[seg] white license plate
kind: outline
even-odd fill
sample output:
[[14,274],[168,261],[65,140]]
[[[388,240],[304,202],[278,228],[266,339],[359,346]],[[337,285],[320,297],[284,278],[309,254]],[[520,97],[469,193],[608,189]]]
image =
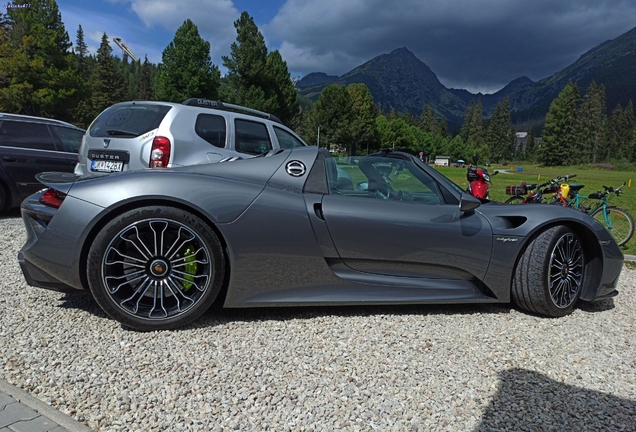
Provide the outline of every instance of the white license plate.
[[93,160],[91,164],[91,170],[101,172],[119,172],[123,170],[123,163],[124,162],[120,161]]

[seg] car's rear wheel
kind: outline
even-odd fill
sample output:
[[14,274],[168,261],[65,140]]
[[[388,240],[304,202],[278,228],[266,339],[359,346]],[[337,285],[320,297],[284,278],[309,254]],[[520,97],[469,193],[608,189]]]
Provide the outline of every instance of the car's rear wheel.
[[585,269],[585,259],[582,244],[577,235],[565,226],[556,226],[545,231],[532,240],[522,255],[516,267],[512,287],[512,298],[517,305],[526,310],[552,317],[559,317],[569,314],[572,310],[582,291]]
[[100,231],[89,250],[87,272],[90,290],[98,303],[107,314],[127,326],[140,330],[156,330],[177,328],[194,320],[207,310],[219,293],[224,277],[224,261],[223,250],[216,234],[204,221],[188,212],[171,207],[151,206],[128,211],[112,220]]

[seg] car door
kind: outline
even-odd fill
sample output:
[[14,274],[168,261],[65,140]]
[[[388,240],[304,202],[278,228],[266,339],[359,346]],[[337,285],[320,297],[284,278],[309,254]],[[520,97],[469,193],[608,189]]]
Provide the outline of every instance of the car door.
[[362,272],[391,276],[436,279],[467,280],[482,279],[489,264],[492,246],[492,231],[487,221],[477,212],[461,212],[457,203],[447,204],[441,185],[421,168],[411,161],[379,156],[368,156],[356,161],[326,159],[330,193],[324,196],[322,203],[323,216],[336,249],[341,259],[349,268]]
[[37,173],[48,171],[69,171],[69,165],[65,153],[57,151],[54,142],[47,125],[42,123],[6,120],[0,126],[0,162],[11,179],[16,185],[18,191],[22,199],[44,187],[34,178]]

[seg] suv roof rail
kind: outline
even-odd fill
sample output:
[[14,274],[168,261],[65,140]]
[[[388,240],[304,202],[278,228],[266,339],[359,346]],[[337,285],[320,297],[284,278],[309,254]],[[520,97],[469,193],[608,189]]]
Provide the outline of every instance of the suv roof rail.
[[274,115],[268,113],[238,105],[230,104],[217,101],[199,98],[189,98],[182,103],[182,105],[203,107],[207,108],[225,110],[234,111],[267,119],[282,124],[282,121]]

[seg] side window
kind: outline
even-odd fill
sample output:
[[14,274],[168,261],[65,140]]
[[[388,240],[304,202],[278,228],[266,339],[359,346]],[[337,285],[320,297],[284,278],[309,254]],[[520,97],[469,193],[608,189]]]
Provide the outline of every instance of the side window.
[[55,147],[47,126],[43,124],[23,122],[3,121],[0,130],[0,145],[5,146],[55,151]]
[[52,126],[55,133],[59,138],[62,144],[62,151],[70,153],[77,153],[81,144],[84,133],[80,130],[57,126]]
[[279,143],[281,149],[286,149],[306,146],[304,144],[291,134],[284,130],[280,128],[274,126],[274,130]]
[[445,204],[443,198],[436,181],[423,170],[411,161],[386,157],[368,156],[356,159],[346,158],[334,158],[332,163],[327,162],[327,174],[330,192],[332,194],[375,199],[401,201],[425,204]]
[[224,117],[210,114],[198,114],[195,126],[195,131],[197,135],[209,143],[216,147],[223,148],[225,147],[226,139],[226,125]]
[[239,119],[235,119],[236,150],[240,152],[255,155],[263,154],[272,149],[271,141],[265,124],[263,123]]

